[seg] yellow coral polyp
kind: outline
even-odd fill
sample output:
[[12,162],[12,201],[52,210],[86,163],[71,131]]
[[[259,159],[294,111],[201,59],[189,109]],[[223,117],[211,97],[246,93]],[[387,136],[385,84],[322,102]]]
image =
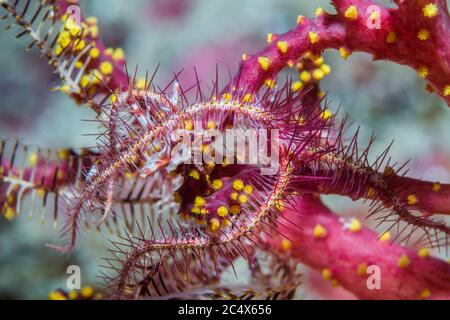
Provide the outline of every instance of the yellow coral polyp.
[[326,268],[322,270],[322,275],[323,279],[328,281],[332,279],[332,273],[330,269]]
[[311,79],[311,73],[305,70],[300,73],[300,80],[304,83],[308,83]]
[[68,94],[71,90],[71,86],[69,85],[62,85],[59,90],[63,93]]
[[15,201],[15,196],[12,194],[7,197],[7,201],[6,201],[8,205],[13,205]]
[[185,123],[185,129],[189,131],[192,131],[194,127],[193,126],[192,122],[190,120],[186,120]]
[[394,32],[389,32],[386,37],[386,42],[390,44],[394,43],[396,41],[397,37],[396,33]]
[[357,268],[357,274],[358,276],[363,277],[367,275],[367,271],[368,265],[365,263],[360,263]]
[[92,76],[92,84],[99,84],[103,79],[104,78],[102,73],[99,70],[95,69],[94,69],[91,74]]
[[198,170],[194,169],[190,171],[188,175],[192,178],[196,180],[199,180],[200,178],[200,174]]
[[372,12],[369,18],[369,19],[373,21],[379,19],[379,12],[375,10],[373,11]]
[[181,203],[183,199],[181,195],[178,192],[174,192],[173,196],[175,204],[176,203]]
[[317,66],[321,66],[324,62],[324,60],[323,56],[321,56],[319,57],[315,59],[314,58],[314,62]]
[[89,85],[90,81],[90,76],[86,75],[82,76],[82,77],[80,81],[80,86],[81,88],[85,88]]
[[89,53],[90,57],[94,59],[98,58],[100,54],[100,50],[97,48],[92,48]]
[[113,48],[108,48],[104,51],[105,55],[110,56],[113,54],[114,50]]
[[297,18],[296,22],[298,26],[299,25],[304,24],[306,20],[306,18],[302,15],[298,15]]
[[223,181],[220,179],[216,179],[214,180],[213,180],[212,184],[212,188],[215,190],[220,190],[223,186]]
[[418,203],[418,199],[417,196],[416,196],[412,194],[407,196],[407,201],[408,205],[414,205]]
[[369,187],[366,193],[367,198],[371,199],[375,197],[376,195],[376,190],[374,188],[370,187],[370,189]]
[[331,72],[331,67],[327,64],[322,64],[320,67],[320,68],[325,75],[329,75]]
[[278,41],[277,44],[278,49],[282,54],[287,53],[289,47],[287,42],[285,41]]
[[352,5],[351,5],[346,10],[344,14],[345,17],[350,20],[356,20],[358,17],[358,12],[356,6]]
[[99,34],[99,29],[97,25],[90,26],[88,30],[91,35],[91,37],[95,39],[96,38],[98,38]]
[[66,299],[65,295],[58,291],[53,291],[51,292],[50,292],[48,296],[49,300],[67,300],[67,297]]
[[402,255],[401,255],[398,261],[398,267],[401,268],[405,268],[409,266],[411,262],[408,256],[404,254]]
[[36,166],[36,165],[38,161],[38,157],[37,153],[31,153],[28,158],[29,165],[33,167]]
[[243,181],[239,179],[235,179],[237,180],[234,180],[232,185],[234,190],[239,191],[241,191],[245,186]]
[[113,52],[112,56],[113,60],[118,61],[123,61],[125,58],[125,54],[123,49],[122,48],[118,48]]
[[94,292],[93,288],[90,286],[86,286],[81,289],[81,295],[85,298],[91,298],[93,296]]
[[332,116],[332,112],[327,109],[328,110],[324,110],[321,114],[321,118],[324,120],[329,120]]
[[248,94],[245,94],[243,98],[243,102],[249,102],[253,101],[253,97],[251,93],[246,93]]
[[319,42],[319,35],[315,32],[310,31],[308,34],[309,38],[311,44],[315,44]]
[[275,208],[280,211],[280,212],[284,210],[285,206],[284,202],[282,200],[278,200],[275,204]]
[[81,37],[84,38],[86,38],[88,36],[89,32],[89,26],[85,23],[84,22],[81,24],[82,28],[82,32],[83,32]]
[[93,16],[89,16],[91,17],[87,17],[85,20],[85,22],[89,25],[95,25],[99,22],[98,21],[97,17]]
[[261,68],[266,71],[269,69],[270,65],[270,59],[267,57],[258,57],[258,62]]
[[85,41],[81,39],[82,40],[77,40],[75,43],[75,45],[74,50],[79,51],[83,50],[86,46],[86,42]]
[[439,12],[437,7],[436,4],[432,3],[428,3],[428,4],[424,6],[422,10],[423,12],[424,17],[431,18],[433,18],[437,16]]
[[76,23],[75,19],[69,18],[71,19],[67,19],[64,26],[66,30],[68,30],[73,37],[80,35],[81,31],[81,26]]
[[303,87],[303,83],[300,81],[295,81],[297,82],[292,83],[291,88],[293,92],[297,92],[299,90]]
[[204,198],[200,196],[196,196],[195,200],[194,201],[195,206],[200,207],[205,205],[206,203],[205,199]]
[[318,81],[322,80],[325,76],[324,72],[320,69],[315,69],[312,74],[312,77],[317,81]]
[[210,227],[212,231],[217,231],[220,227],[220,221],[216,218],[214,218],[210,220]]
[[321,224],[317,224],[314,228],[313,230],[313,234],[315,238],[320,238],[318,239],[325,238],[327,234],[327,230]]
[[225,93],[222,95],[222,99],[226,101],[230,101],[232,100],[232,96],[231,93]]
[[429,258],[429,250],[426,248],[421,248],[420,250],[419,248],[418,255],[419,257],[423,259],[427,258],[428,256]]
[[110,100],[112,104],[113,102],[113,104],[117,102],[118,98],[116,94],[114,92],[112,95],[111,93]]
[[341,57],[345,60],[347,60],[350,55],[351,55],[351,50],[350,52],[347,48],[343,47],[340,47],[339,49]]
[[61,149],[57,151],[58,155],[58,158],[61,160],[68,160],[70,156],[70,150],[66,149]]
[[276,81],[273,79],[269,79],[271,78],[267,79],[264,82],[267,87],[271,89],[275,87],[276,85]]
[[63,46],[64,47],[68,46],[69,43],[70,45],[71,37],[71,36],[69,32],[67,31],[61,31],[58,37],[58,38],[57,42]]
[[104,61],[100,66],[100,72],[105,75],[107,76],[111,74],[112,74],[113,70],[113,65],[108,61]]
[[440,183],[439,182],[435,182],[432,187],[433,191],[438,192],[440,191],[442,187]]
[[78,292],[75,290],[70,290],[69,293],[69,299],[71,300],[73,300],[77,299],[78,295]]
[[217,215],[222,218],[227,216],[228,214],[228,208],[225,206],[219,206],[221,207],[217,208]]
[[198,207],[194,207],[191,209],[191,213],[197,214],[197,215],[201,214],[201,208]]
[[431,295],[431,293],[429,289],[427,288],[425,288],[420,294],[420,298],[423,299],[428,299]]
[[247,196],[245,195],[239,195],[238,199],[239,203],[243,204],[247,203],[248,199],[247,201]]
[[419,77],[424,78],[426,78],[428,76],[429,72],[428,68],[425,66],[421,66],[419,67],[417,72],[418,72]]
[[232,225],[230,224],[232,224],[230,219],[223,219],[222,222],[222,226],[224,227],[228,227]]
[[442,92],[444,97],[446,97],[450,96],[450,85],[446,85],[443,89],[443,91]]
[[230,208],[230,210],[231,214],[236,215],[240,214],[241,210],[241,207],[238,205],[232,205]]
[[354,218],[353,218],[350,223],[349,227],[349,231],[355,233],[361,231],[362,227],[362,225],[360,221],[358,219]]
[[422,29],[420,29],[417,35],[418,39],[422,40],[423,41],[427,40],[429,38],[430,34],[428,30],[424,28]]
[[216,129],[217,125],[215,121],[210,120],[210,121],[207,122],[207,128],[211,130]]
[[391,233],[389,231],[382,233],[383,234],[379,237],[379,241],[384,242],[388,242],[391,238]]
[[395,174],[395,170],[390,166],[386,166],[383,173],[384,175],[389,177],[394,175]]
[[139,78],[136,83],[136,87],[140,90],[144,90],[146,88],[147,82],[145,78]]
[[287,251],[291,250],[292,246],[292,242],[290,240],[286,239],[282,239],[281,243],[281,247],[283,251],[287,252]]
[[4,212],[4,216],[8,221],[12,221],[16,215],[16,211],[15,208],[11,207],[7,207],[5,213]]
[[322,16],[325,12],[323,8],[322,7],[318,7],[315,11],[315,16],[318,17]]

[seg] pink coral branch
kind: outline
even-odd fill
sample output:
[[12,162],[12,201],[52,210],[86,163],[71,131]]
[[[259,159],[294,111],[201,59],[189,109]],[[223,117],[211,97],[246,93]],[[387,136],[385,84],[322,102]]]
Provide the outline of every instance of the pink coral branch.
[[[82,39],[88,44],[92,44],[97,51],[95,54],[91,54],[86,66],[85,71],[86,75],[95,70],[102,70],[102,65],[110,64],[111,68],[106,74],[98,73],[102,86],[95,89],[90,86],[86,86],[83,92],[66,92],[79,103],[84,102],[93,101],[98,96],[105,94],[109,95],[110,91],[123,90],[128,88],[129,82],[129,78],[125,68],[126,62],[124,54],[121,49],[115,52],[107,49],[99,36],[98,27],[91,19],[81,16],[81,21],[82,27],[87,27],[90,31]],[[57,0],[56,5],[58,16],[62,17],[68,12],[70,5],[79,5],[79,0]],[[85,62],[87,58],[83,58]]]
[[[270,239],[266,239],[276,250],[289,250],[292,257],[321,272],[325,278],[335,285],[339,284],[359,297],[365,299],[418,299],[422,298],[439,299],[450,299],[450,265],[444,261],[431,257],[424,251],[417,252],[390,242],[368,228],[358,226],[346,227],[340,218],[323,205],[319,199],[306,196],[298,200],[298,205],[295,210],[286,208],[282,217],[279,221],[280,234],[287,238],[283,241],[280,236]],[[372,281],[367,269],[371,264],[379,267],[381,279],[381,289],[369,289],[367,283]],[[287,239],[292,243],[290,247],[285,244]]]
[[[373,1],[365,0],[333,0],[337,14],[330,14],[318,9],[316,19],[308,19],[300,16],[298,20],[298,26],[285,34],[272,36],[272,41],[267,48],[253,55],[249,55],[242,63],[234,80],[251,92],[261,87],[265,80],[274,78],[278,73],[290,63],[298,59],[308,52],[317,54],[326,49],[339,49],[344,59],[354,51],[359,51],[371,54],[375,60],[381,59],[395,62],[415,69],[421,77],[425,78],[432,89],[438,94],[450,105],[450,29],[450,21],[446,2],[442,0],[397,1],[399,7],[391,9],[382,7]],[[378,18],[380,22],[379,28],[375,25]],[[373,11],[373,5],[376,5],[377,11]]]
[[351,171],[347,172],[342,168],[335,171],[339,171],[339,177],[334,179],[332,183],[327,180],[320,180],[322,174],[326,179],[330,177],[330,173],[324,174],[321,172],[316,172],[315,179],[308,179],[307,183],[299,185],[302,190],[326,194],[340,195],[349,197],[353,200],[366,199],[379,199],[388,207],[395,205],[394,201],[406,209],[420,211],[426,215],[439,214],[450,215],[450,185],[437,182],[424,181],[417,179],[395,175],[389,175],[385,173],[367,172],[367,168],[358,174]]

